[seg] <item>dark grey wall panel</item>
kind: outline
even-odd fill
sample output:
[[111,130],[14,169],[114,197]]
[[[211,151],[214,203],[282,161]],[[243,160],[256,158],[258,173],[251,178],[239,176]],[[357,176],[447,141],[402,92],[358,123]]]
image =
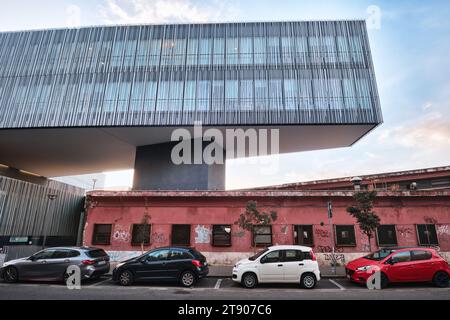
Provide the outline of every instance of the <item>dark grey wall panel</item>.
[[166,126],[191,125],[197,119],[208,125],[267,124],[378,123],[382,121],[370,50],[364,21],[322,21],[318,22],[290,22],[123,26],[0,33],[0,128],[70,127],[79,126]]
[[173,146],[179,142],[171,142],[138,147],[136,151],[136,158],[134,172],[133,189],[136,190],[200,190],[225,190],[225,164],[216,164],[212,165],[202,164],[195,164],[185,165],[187,164],[175,165],[171,159],[171,153]]

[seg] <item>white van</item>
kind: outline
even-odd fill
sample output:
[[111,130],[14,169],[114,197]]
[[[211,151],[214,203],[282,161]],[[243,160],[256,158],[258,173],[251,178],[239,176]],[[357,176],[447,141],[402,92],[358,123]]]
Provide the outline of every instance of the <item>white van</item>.
[[299,283],[303,288],[310,289],[314,288],[320,279],[320,271],[313,250],[309,247],[293,245],[280,245],[266,248],[250,258],[241,260],[234,265],[232,276],[233,280],[240,283],[247,288],[252,288],[256,287],[258,283]]

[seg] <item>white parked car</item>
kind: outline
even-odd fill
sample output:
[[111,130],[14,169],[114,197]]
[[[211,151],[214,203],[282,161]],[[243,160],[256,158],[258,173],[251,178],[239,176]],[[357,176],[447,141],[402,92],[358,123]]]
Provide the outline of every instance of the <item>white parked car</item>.
[[315,287],[321,276],[317,261],[313,251],[310,247],[291,245],[280,245],[266,248],[250,258],[241,260],[237,262],[233,269],[232,279],[247,288],[253,288],[259,283],[298,283],[304,288],[311,289]]

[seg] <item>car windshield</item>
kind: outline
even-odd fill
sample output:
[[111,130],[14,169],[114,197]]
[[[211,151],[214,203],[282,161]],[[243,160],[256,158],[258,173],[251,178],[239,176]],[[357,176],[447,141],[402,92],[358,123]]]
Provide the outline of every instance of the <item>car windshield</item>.
[[393,249],[383,249],[376,251],[364,257],[367,259],[378,261],[380,261],[387,257],[388,256],[393,252],[396,251]]
[[266,248],[266,249],[260,251],[256,254],[253,256],[248,259],[252,261],[254,261],[255,260],[268,251],[269,249]]

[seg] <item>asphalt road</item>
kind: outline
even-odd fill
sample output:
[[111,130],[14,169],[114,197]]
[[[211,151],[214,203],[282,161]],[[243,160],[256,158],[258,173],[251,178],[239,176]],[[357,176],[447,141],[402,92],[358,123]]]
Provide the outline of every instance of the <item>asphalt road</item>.
[[388,288],[383,290],[370,290],[364,287],[351,283],[345,279],[322,279],[314,290],[301,289],[298,285],[262,285],[254,289],[244,289],[230,279],[208,278],[202,279],[193,288],[181,288],[177,284],[159,283],[142,283],[127,287],[121,287],[112,282],[110,278],[105,277],[93,281],[83,282],[81,290],[69,290],[65,285],[56,283],[23,283],[11,284],[0,282],[0,300],[31,299],[89,299],[102,299],[123,300],[127,299],[148,300],[170,299],[177,300],[191,300],[204,299],[208,300],[221,299],[231,300],[260,299],[286,300],[305,299],[319,300],[334,299],[367,299],[371,300],[408,299],[415,299],[450,300],[450,288],[437,288],[429,284],[412,284],[392,285]]

